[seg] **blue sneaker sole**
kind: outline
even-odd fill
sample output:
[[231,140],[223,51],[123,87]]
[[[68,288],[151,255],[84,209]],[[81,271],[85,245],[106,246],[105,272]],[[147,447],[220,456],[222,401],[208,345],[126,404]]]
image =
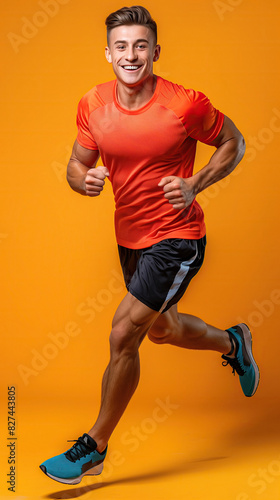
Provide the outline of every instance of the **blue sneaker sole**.
[[57,477],[49,473],[44,465],[41,465],[40,468],[48,477],[58,482],[65,484],[74,485],[80,483],[82,479],[85,475],[100,475],[103,469],[103,462],[102,462],[88,470],[79,476],[75,478],[69,478],[69,479]]
[[244,338],[244,342],[247,353],[250,360],[252,364],[255,374],[255,381],[253,390],[250,396],[246,396],[248,397],[252,397],[255,393],[257,389],[259,384],[260,374],[259,369],[254,359],[252,352],[252,338],[251,333],[249,327],[244,323],[242,323],[238,325],[242,330]]

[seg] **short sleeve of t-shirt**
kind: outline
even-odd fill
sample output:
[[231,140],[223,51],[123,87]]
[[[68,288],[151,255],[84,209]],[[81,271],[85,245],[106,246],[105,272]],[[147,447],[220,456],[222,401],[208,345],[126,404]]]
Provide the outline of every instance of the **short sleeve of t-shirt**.
[[188,90],[188,96],[192,104],[190,107],[186,127],[187,132],[190,137],[199,141],[210,145],[219,133],[223,125],[224,115],[212,105],[208,98],[201,92],[192,90]]
[[77,118],[76,122],[77,122],[78,133],[77,138],[78,143],[82,146],[88,149],[94,150],[98,150],[98,147],[96,143],[92,134],[89,129],[89,104],[88,99],[86,94],[80,101],[78,105]]

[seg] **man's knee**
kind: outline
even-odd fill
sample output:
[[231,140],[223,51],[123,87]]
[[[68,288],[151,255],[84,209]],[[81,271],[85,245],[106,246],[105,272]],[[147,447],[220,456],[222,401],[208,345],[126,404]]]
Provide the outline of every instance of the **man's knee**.
[[177,307],[175,306],[169,310],[165,313],[158,317],[157,321],[154,323],[148,333],[148,339],[155,343],[158,344],[172,343],[173,340],[178,334],[180,332],[181,326],[180,318],[177,312]]
[[169,329],[156,324],[151,327],[151,328],[148,333],[148,336],[149,340],[156,344],[162,344],[169,343],[172,333],[173,332]]
[[158,313],[149,308],[134,297],[128,293],[117,310],[113,319],[111,335],[110,336],[110,344],[112,352],[125,351],[123,350],[134,351],[138,349],[143,339],[147,333],[151,324],[153,323],[158,314]]
[[120,353],[126,351],[136,351],[139,346],[139,342],[137,336],[134,335],[132,329],[129,329],[127,324],[121,322],[112,327],[111,333],[109,338],[111,353]]
[[148,325],[139,325],[132,322],[130,316],[128,316],[118,321],[114,321],[109,339],[110,343],[111,352],[117,353],[121,353],[125,352],[134,353],[139,349],[140,345],[146,334],[148,329]]

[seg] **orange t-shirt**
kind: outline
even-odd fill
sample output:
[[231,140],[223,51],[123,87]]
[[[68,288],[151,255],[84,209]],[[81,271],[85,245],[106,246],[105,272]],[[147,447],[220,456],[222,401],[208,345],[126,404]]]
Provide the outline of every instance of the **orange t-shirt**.
[[117,80],[98,85],[89,91],[79,102],[77,118],[78,133],[77,140],[80,145],[88,149],[99,150],[103,164],[108,168],[115,198],[115,227],[117,244],[134,249],[146,248],[164,239],[171,238],[198,239],[205,235],[205,227],[203,211],[195,200],[187,209],[175,210],[164,196],[163,189],[157,185],[162,178],[171,175],[186,178],[192,176],[196,149],[197,140],[209,144],[216,138],[222,128],[224,115],[214,108],[206,96],[200,92],[189,90],[158,77],[156,88],[150,101],[142,108],[132,111],[122,108],[117,99],[116,90]]

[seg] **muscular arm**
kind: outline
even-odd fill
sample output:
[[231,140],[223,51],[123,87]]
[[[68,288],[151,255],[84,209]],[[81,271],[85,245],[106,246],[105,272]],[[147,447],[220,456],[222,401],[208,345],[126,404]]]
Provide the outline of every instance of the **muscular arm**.
[[231,120],[226,115],[224,118],[224,123],[221,131],[217,138],[213,141],[211,145],[216,146],[217,149],[207,165],[192,177],[193,187],[195,194],[199,193],[214,183],[215,183],[231,173],[241,160],[243,158],[245,151],[245,142],[242,135]]
[[190,178],[184,179],[173,176],[165,177],[160,181],[159,186],[163,187],[164,195],[175,209],[181,209],[190,205],[194,199],[196,195],[211,185],[217,182],[232,172],[244,156],[245,150],[245,142],[242,135],[231,120],[225,116],[223,126],[218,136],[211,144],[217,148],[207,165]]
[[109,171],[105,166],[95,167],[99,157],[99,150],[90,150],[83,147],[76,141],[75,141],[70,159],[67,168],[67,180],[71,188],[75,191],[83,195],[93,196],[98,196],[103,189],[105,178],[109,175]]

